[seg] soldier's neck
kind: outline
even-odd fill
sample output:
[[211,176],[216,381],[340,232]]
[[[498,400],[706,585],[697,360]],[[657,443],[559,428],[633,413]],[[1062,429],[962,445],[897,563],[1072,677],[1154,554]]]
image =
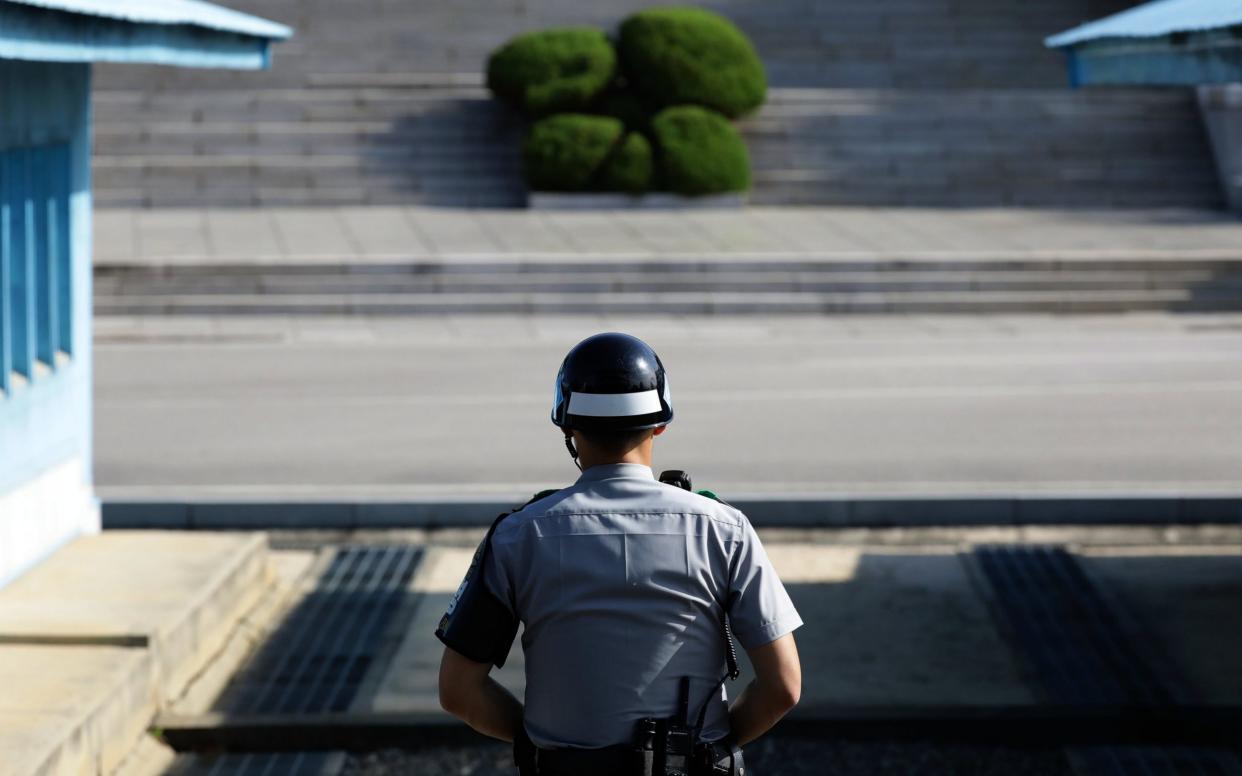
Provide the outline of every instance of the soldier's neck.
[[634,464],[640,464],[650,468],[652,464],[652,456],[653,440],[649,438],[641,444],[621,455],[602,455],[592,450],[579,447],[579,462],[584,470],[593,466],[625,463]]

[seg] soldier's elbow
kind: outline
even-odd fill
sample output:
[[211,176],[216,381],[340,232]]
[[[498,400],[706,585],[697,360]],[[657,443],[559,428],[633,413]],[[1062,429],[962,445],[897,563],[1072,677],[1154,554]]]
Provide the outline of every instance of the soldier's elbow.
[[460,681],[442,672],[440,677],[438,689],[439,702],[442,709],[449,714],[459,719],[466,719],[470,706],[470,694],[467,687]]
[[779,715],[783,715],[794,708],[800,701],[801,690],[800,682],[782,681],[775,681],[766,688],[767,704],[771,710]]
[[462,699],[449,688],[441,685],[439,689],[439,701],[441,709],[451,715],[460,718],[463,712],[463,704]]
[[800,681],[796,683],[783,683],[780,691],[779,700],[785,711],[787,712],[797,706],[800,701],[801,691]]

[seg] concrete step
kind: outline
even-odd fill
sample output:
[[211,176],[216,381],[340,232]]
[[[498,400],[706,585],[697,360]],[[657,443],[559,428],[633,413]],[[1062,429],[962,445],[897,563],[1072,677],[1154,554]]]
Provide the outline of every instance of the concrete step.
[[98,315],[368,315],[469,314],[676,314],[697,315],[893,313],[988,313],[998,312],[1113,313],[1135,311],[1242,311],[1242,291],[1201,292],[1181,289],[1124,291],[1064,290],[1051,291],[838,293],[703,293],[686,292],[642,293],[516,294],[454,293],[279,295],[210,295],[110,297],[95,301]]
[[3,773],[15,776],[104,776],[116,769],[143,735],[157,711],[157,687],[153,656],[149,651],[118,646],[76,646],[48,644],[0,644],[0,736],[0,752],[3,756]]
[[[754,202],[778,204],[1054,204],[1071,200],[1108,206],[1163,205],[1217,206],[1220,200],[1206,143],[1188,93],[1146,90],[1081,93],[1012,89],[908,91],[875,89],[777,89],[765,109],[740,125],[750,145],[755,172]],[[113,111],[118,119],[99,123],[95,167],[101,204],[288,204],[399,203],[513,206],[523,202],[519,154],[522,126],[514,116],[484,97],[439,99],[435,80],[397,73],[382,86],[366,86],[366,78],[332,80],[322,89],[235,90],[202,95],[106,93],[97,99],[101,112]],[[444,88],[454,94],[467,77]],[[171,115],[188,115],[189,120],[169,121]]]
[[[92,96],[95,113],[117,121],[141,116],[144,110],[161,111],[176,109],[187,112],[175,117],[163,112],[164,120],[195,121],[194,111],[210,108],[225,111],[295,110],[316,106],[352,106],[362,113],[372,107],[386,111],[396,105],[411,111],[461,106],[480,112],[505,112],[482,86],[419,86],[420,73],[352,73],[335,77],[346,87],[259,88],[206,91],[137,93],[125,90],[99,90]],[[777,115],[786,110],[800,109],[880,106],[919,108],[918,114],[955,116],[971,114],[979,108],[1059,115],[1108,111],[1115,115],[1160,118],[1159,106],[1193,103],[1190,90],[1137,89],[1132,92],[1109,89],[1087,92],[1074,92],[1058,89],[966,88],[915,90],[887,88],[791,88],[771,87],[762,112]]]
[[270,582],[265,535],[112,531],[76,540],[0,591],[0,714],[0,746],[5,774],[110,774],[138,742],[159,709],[168,707],[224,646],[243,615],[258,602]]
[[656,293],[679,292],[716,293],[794,293],[798,292],[839,293],[1092,290],[1119,291],[1173,289],[1201,286],[1242,290],[1242,267],[1232,274],[1220,276],[1210,271],[1132,272],[1101,271],[963,272],[782,272],[778,271],[689,273],[655,272],[445,273],[292,274],[218,273],[208,276],[165,275],[154,277],[96,276],[95,293],[98,299],[155,295],[226,295],[253,294],[272,295],[426,293],[566,293]]
[[238,616],[256,601],[267,582],[267,540],[262,534],[226,536],[176,533],[111,532],[76,540],[0,592],[0,643],[113,644],[145,648],[152,653],[164,699],[175,697],[222,643]]
[[[755,202],[806,204],[1057,204],[1063,193],[1043,180],[998,181],[982,192],[960,191],[953,176],[971,178],[970,161],[1040,159],[1049,168],[1072,170],[1085,161],[1114,160],[1135,172],[1106,173],[1086,182],[1068,172],[1056,180],[1074,182],[1067,199],[1104,205],[1220,203],[1216,187],[1197,172],[1183,181],[1145,164],[1156,153],[1190,171],[1213,169],[1189,92],[1120,91],[1069,93],[1061,55],[1042,48],[1043,36],[1122,6],[1121,0],[1047,0],[1038,4],[992,3],[981,0],[844,0],[836,2],[721,0],[712,7],[734,20],[754,39],[772,86],[766,108],[743,125],[756,161]],[[523,127],[513,114],[489,100],[481,76],[489,52],[516,33],[554,25],[591,24],[611,29],[623,17],[646,5],[641,0],[484,2],[362,0],[345,4],[315,0],[240,0],[239,8],[295,25],[296,38],[277,47],[275,69],[238,79],[234,74],[101,66],[95,72],[99,203],[120,205],[414,203],[508,207],[522,202],[514,159]],[[862,157],[927,160],[930,172],[909,178],[902,170],[790,179],[791,172]],[[263,158],[354,156],[359,174],[343,181],[267,170]],[[390,175],[388,161],[407,152],[427,165],[412,176]],[[250,158],[204,171],[177,160],[184,156]],[[265,170],[258,176],[237,178],[240,167]],[[1164,188],[1160,197],[1126,190]],[[507,182],[486,175],[499,166]],[[141,168],[139,179],[116,170]],[[128,167],[119,159],[147,159]]]

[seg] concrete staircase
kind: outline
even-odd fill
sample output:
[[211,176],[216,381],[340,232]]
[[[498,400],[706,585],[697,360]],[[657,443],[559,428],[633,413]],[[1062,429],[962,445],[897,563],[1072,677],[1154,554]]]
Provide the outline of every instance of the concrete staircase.
[[236,635],[240,625],[271,591],[273,581],[265,534],[143,531],[109,531],[75,540],[0,591],[0,747],[0,772],[8,776],[106,776],[117,773],[146,735],[156,714],[191,694]]
[[[1054,0],[1037,4],[975,0],[845,0],[841,2],[720,0],[710,6],[730,16],[752,36],[767,66],[772,89],[768,105],[744,124],[757,173],[753,201],[776,204],[936,204],[1150,206],[1217,206],[1220,201],[1209,153],[1193,100],[1184,91],[1068,91],[1060,55],[1042,49],[1043,36],[1115,9],[1118,3]],[[558,24],[611,24],[650,0],[419,1],[243,0],[232,5],[295,25],[298,37],[277,48],[275,69],[256,75],[101,66],[96,80],[96,192],[100,205],[134,206],[413,203],[452,206],[511,206],[523,203],[518,144],[522,129],[519,119],[488,99],[479,75],[489,51],[517,32]]]
[[96,269],[96,308],[99,315],[386,315],[466,313],[624,314],[629,313],[709,314],[924,313],[978,313],[1001,312],[1087,313],[1141,311],[1242,311],[1242,264],[1236,261],[1179,259],[1066,261],[1033,259],[1001,261],[780,261],[734,257],[726,261],[690,257],[641,263],[626,259],[597,259],[590,261],[415,261],[407,263],[366,263],[181,266],[107,266]]

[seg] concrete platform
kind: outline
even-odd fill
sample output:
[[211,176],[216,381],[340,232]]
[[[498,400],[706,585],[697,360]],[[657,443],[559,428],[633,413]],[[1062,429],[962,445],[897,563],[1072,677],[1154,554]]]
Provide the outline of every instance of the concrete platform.
[[0,736],[0,773],[7,775],[112,774],[140,742],[159,709],[169,707],[201,671],[219,655],[242,620],[271,586],[266,535],[117,531],[79,539],[0,591]]
[[219,649],[241,614],[254,604],[269,582],[267,542],[263,534],[218,534],[117,531],[81,539],[68,546],[0,592],[0,643],[87,644],[149,648],[157,668],[162,701],[175,698],[211,655]]
[[148,650],[109,646],[28,645],[0,644],[0,739],[0,771],[8,776],[30,776],[111,773],[140,739],[156,710],[158,693],[153,654]]
[[1173,548],[1102,547],[1083,550],[1079,561],[1093,578],[1121,596],[1145,629],[1152,633],[1164,652],[1182,671],[1183,678],[1198,701],[1209,704],[1242,704],[1242,546],[1234,543],[1221,545],[1180,546]]
[[[772,543],[765,546],[806,624],[796,634],[803,663],[803,713],[820,706],[884,707],[897,706],[1008,706],[1034,703],[1036,699],[1023,680],[1018,666],[951,546],[899,550]],[[736,695],[749,677],[740,677],[731,694]]]
[[1171,260],[1235,259],[1242,254],[1242,226],[1228,213],[1202,209],[1115,210],[987,208],[753,207],[742,210],[661,212],[635,210],[536,212],[405,206],[403,207],[105,209],[95,213],[95,267],[278,266],[284,264],[402,264],[418,258],[446,263],[621,258],[634,262],[686,259],[728,262],[731,256],[759,262],[812,258],[824,262],[977,260],[981,261],[1054,259],[1086,266],[1098,261],[1167,258]]

